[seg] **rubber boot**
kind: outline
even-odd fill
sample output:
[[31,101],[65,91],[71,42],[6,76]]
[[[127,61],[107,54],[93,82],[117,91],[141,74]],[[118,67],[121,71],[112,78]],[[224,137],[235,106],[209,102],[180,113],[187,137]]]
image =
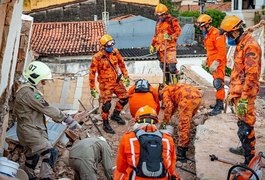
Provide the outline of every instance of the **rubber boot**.
[[117,122],[118,124],[125,125],[126,123],[120,116],[120,112],[116,110],[114,110],[112,116],[111,114],[111,118],[112,120]]
[[103,120],[103,129],[106,133],[115,134],[115,132],[110,125],[108,120]]
[[215,116],[222,113],[222,111],[224,108],[223,101],[221,100],[217,100],[217,104],[216,105],[212,111],[207,114],[210,116]]
[[217,104],[217,100],[216,99],[216,103],[209,106],[211,108],[209,109],[214,109]]
[[255,155],[254,154],[250,154],[246,156],[245,155],[245,159],[244,164],[248,166],[250,162]]
[[244,151],[242,146],[240,146],[236,148],[229,148],[229,151],[234,154],[240,155],[244,155]]
[[177,161],[179,161],[183,163],[187,162],[186,151],[187,153],[188,148],[186,147],[177,147]]

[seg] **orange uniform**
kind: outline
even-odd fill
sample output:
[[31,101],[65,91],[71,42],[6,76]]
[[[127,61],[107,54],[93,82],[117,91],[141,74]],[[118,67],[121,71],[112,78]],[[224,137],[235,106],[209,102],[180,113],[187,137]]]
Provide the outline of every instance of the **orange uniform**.
[[239,120],[242,121],[251,127],[251,131],[248,136],[249,141],[250,139],[251,154],[255,154],[255,136],[254,125],[256,120],[255,109],[254,105],[256,97],[259,91],[259,81],[261,70],[261,49],[259,45],[250,34],[245,34],[243,38],[236,47],[234,58],[234,66],[231,74],[230,87],[230,94],[236,106],[240,98],[248,100],[247,112],[244,118],[239,117]]
[[129,102],[130,112],[133,118],[134,116],[135,118],[135,114],[139,108],[144,106],[147,105],[156,110],[157,114],[159,113],[160,107],[158,92],[158,90],[157,90],[151,86],[150,87],[150,92],[135,92],[135,85],[131,87],[130,87],[128,92],[129,96]]
[[178,142],[178,146],[183,147],[188,147],[189,141],[190,124],[193,116],[194,116],[198,109],[200,105],[202,96],[199,90],[196,88],[190,85],[186,84],[179,84],[175,85],[171,85],[167,86],[162,90],[163,98],[163,102],[165,107],[164,122],[169,122],[171,117],[174,113],[176,111],[178,111],[179,122],[178,123],[178,134],[179,138]]
[[95,81],[96,71],[98,74],[97,79],[99,83],[99,87],[101,96],[101,98],[103,105],[102,107],[104,108],[101,114],[103,120],[107,120],[108,119],[109,111],[111,104],[110,105],[111,98],[113,93],[116,94],[119,99],[119,100],[116,104],[115,110],[120,111],[122,110],[123,106],[127,103],[128,99],[128,95],[127,91],[125,87],[120,80],[118,83],[116,80],[118,76],[118,67],[119,67],[124,77],[128,77],[128,73],[123,59],[121,55],[118,50],[114,48],[114,50],[110,53],[105,52],[107,51],[101,50],[93,56],[90,68],[89,78],[90,84],[90,89],[94,89],[95,87]]
[[[204,44],[207,51],[207,66],[210,67],[214,60],[217,60],[219,63],[219,67],[218,65],[217,70],[212,72],[212,73],[214,80],[219,79],[221,79],[224,84],[225,69],[226,65],[226,37],[223,35],[219,35],[219,30],[216,28],[215,27],[211,27],[204,40]],[[225,95],[225,91],[223,87],[222,88],[216,91],[216,99],[222,100],[223,102]]]
[[[114,173],[114,180],[136,180],[153,179],[155,178],[144,178],[136,176],[135,177],[135,173],[134,168],[138,166],[140,155],[140,144],[134,132],[129,132],[125,134],[124,134],[120,141],[118,151],[116,169]],[[176,171],[176,154],[174,142],[171,136],[167,134],[163,133],[162,138],[162,142],[163,150],[162,154],[164,166],[167,171],[167,175],[168,177],[161,178],[157,178],[155,179],[163,180],[168,180],[173,175],[175,175],[177,180],[178,180],[180,179],[179,175]],[[148,125],[143,127],[141,129],[149,132],[152,132],[157,130],[155,126],[153,125]]]
[[[155,32],[154,36],[151,43],[156,49],[159,61],[160,61],[160,68],[164,71],[163,69],[164,65],[163,63],[165,58],[166,60],[166,70],[165,75],[167,85],[171,80],[170,73],[173,74],[177,74],[177,70],[176,65],[177,64],[176,53],[177,38],[180,36],[181,32],[181,28],[178,22],[177,18],[174,18],[170,15],[168,13],[164,21],[158,21],[156,25]],[[168,34],[171,38],[170,40],[165,40],[164,37],[165,34]],[[165,49],[166,51],[166,58],[164,57],[165,55]]]

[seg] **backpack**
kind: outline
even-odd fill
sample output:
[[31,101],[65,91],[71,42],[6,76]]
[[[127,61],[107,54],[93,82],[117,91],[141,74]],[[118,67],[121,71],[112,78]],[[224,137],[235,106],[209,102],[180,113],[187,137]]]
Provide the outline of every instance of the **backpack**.
[[166,176],[167,172],[164,166],[162,155],[163,150],[162,141],[162,133],[158,130],[154,132],[147,132],[141,129],[138,129],[134,131],[138,140],[140,144],[140,158],[137,167],[134,167],[135,173],[136,171],[136,176],[146,178],[162,178]]
[[135,86],[135,92],[138,93],[150,92],[150,85],[148,81],[143,79],[139,79],[141,80],[136,81]]

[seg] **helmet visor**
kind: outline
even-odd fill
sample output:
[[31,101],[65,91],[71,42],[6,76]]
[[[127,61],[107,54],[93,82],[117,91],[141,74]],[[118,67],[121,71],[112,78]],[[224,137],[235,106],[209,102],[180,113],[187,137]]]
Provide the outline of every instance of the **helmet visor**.
[[109,41],[104,45],[107,47],[111,47],[115,45],[115,40],[111,40]]

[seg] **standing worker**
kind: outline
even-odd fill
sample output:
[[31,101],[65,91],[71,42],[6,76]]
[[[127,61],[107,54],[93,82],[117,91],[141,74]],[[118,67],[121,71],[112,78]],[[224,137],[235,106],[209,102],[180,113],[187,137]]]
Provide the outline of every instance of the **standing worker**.
[[[118,124],[125,125],[125,121],[120,117],[120,113],[123,108],[128,102],[128,93],[123,83],[123,81],[128,88],[130,84],[128,73],[123,59],[121,55],[117,49],[113,47],[115,44],[115,42],[111,36],[106,34],[101,37],[100,42],[101,47],[100,51],[93,56],[90,68],[89,78],[90,84],[91,95],[95,98],[98,93],[95,86],[95,77],[97,72],[98,74],[97,79],[99,83],[99,86],[102,103],[103,103],[101,115],[103,120],[103,127],[104,131],[108,133],[115,134],[115,132],[112,128],[109,123],[108,117],[109,115],[109,111],[111,107],[111,100],[113,93],[116,94],[119,100],[116,104],[116,106],[110,118],[118,123]],[[121,69],[122,74],[118,74],[118,67]],[[121,82],[121,75],[125,76],[124,77]]]
[[159,98],[158,93],[158,89],[155,88],[151,86],[147,80],[143,79],[140,79],[135,82],[137,83],[131,87],[130,87],[128,92],[129,94],[129,104],[130,112],[133,118],[135,117],[135,113],[136,113],[138,109],[146,105],[147,105],[156,110],[156,113],[159,114],[160,106]]
[[177,160],[184,162],[187,160],[186,153],[188,151],[188,147],[190,139],[190,125],[193,117],[196,113],[201,103],[202,95],[198,89],[190,85],[186,84],[180,84],[175,85],[171,85],[164,87],[161,92],[162,98],[165,108],[164,115],[164,119],[161,125],[161,128],[165,128],[170,121],[171,116],[173,115],[175,111],[178,111],[178,137],[177,156]]
[[116,169],[114,173],[114,180],[133,180],[131,179],[140,180],[152,179],[163,180],[178,180],[180,179],[179,175],[176,171],[176,157],[174,141],[170,135],[166,133],[162,133],[156,128],[155,124],[159,122],[157,115],[155,110],[148,106],[144,106],[137,111],[134,119],[135,123],[134,128],[133,126],[134,131],[124,134],[120,141],[118,150],[117,159]]
[[256,97],[259,91],[259,81],[261,70],[261,49],[259,45],[255,39],[248,33],[244,32],[243,25],[243,21],[235,15],[225,17],[222,22],[220,27],[222,32],[226,34],[227,40],[228,45],[232,46],[236,46],[234,57],[234,64],[233,69],[231,75],[229,91],[230,93],[228,99],[232,100],[236,106],[236,111],[238,118],[238,122],[237,124],[239,128],[237,134],[241,142],[242,146],[237,148],[230,148],[231,152],[244,155],[245,159],[244,164],[248,165],[251,160],[255,155],[255,136],[254,125],[256,120],[255,109],[254,105]]
[[40,171],[40,180],[50,180],[53,172],[52,168],[53,168],[56,162],[58,155],[58,151],[51,144],[48,140],[47,126],[44,114],[50,117],[55,121],[60,122],[64,121],[72,129],[80,126],[77,122],[72,119],[71,116],[67,116],[58,109],[50,105],[43,97],[40,91],[35,87],[45,85],[47,81],[52,79],[51,69],[45,64],[38,61],[34,61],[28,66],[23,74],[24,77],[27,81],[27,83],[21,85],[16,92],[16,96],[14,106],[14,111],[17,117],[17,135],[20,143],[26,150],[25,156],[26,156],[25,166],[25,170],[28,175],[30,180],[36,179],[34,172],[40,157],[42,160]]
[[111,151],[110,147],[106,141],[105,139],[95,138],[86,138],[81,140],[74,144],[70,150],[69,155],[69,166],[75,170],[75,179],[86,180],[97,180],[97,173],[98,165],[101,161],[104,168],[105,175],[107,180],[112,180],[113,169],[111,157]]
[[[180,36],[181,32],[181,28],[178,22],[177,18],[173,18],[168,12],[168,8],[163,4],[158,4],[155,9],[155,14],[157,17],[157,23],[155,28],[155,32],[150,48],[150,54],[153,54],[155,49],[156,49],[159,61],[160,61],[160,67],[165,75],[165,79],[163,81],[167,84],[171,83],[176,84],[177,82],[177,77],[178,71],[176,67],[177,61],[176,56],[176,52],[177,38]],[[165,65],[166,63],[165,72],[164,71],[164,61],[166,60]]]
[[206,49],[207,53],[207,57],[206,64],[212,74],[214,81],[213,80],[213,85],[216,90],[216,95],[215,93],[216,100],[216,104],[214,105],[210,105],[210,108],[213,109],[209,114],[210,116],[214,116],[220,114],[224,108],[223,102],[225,97],[224,82],[225,73],[226,61],[226,39],[224,35],[219,35],[219,30],[211,25],[212,19],[209,15],[205,14],[203,14],[199,16],[197,20],[197,24],[200,29],[201,30],[204,37],[204,45]]

